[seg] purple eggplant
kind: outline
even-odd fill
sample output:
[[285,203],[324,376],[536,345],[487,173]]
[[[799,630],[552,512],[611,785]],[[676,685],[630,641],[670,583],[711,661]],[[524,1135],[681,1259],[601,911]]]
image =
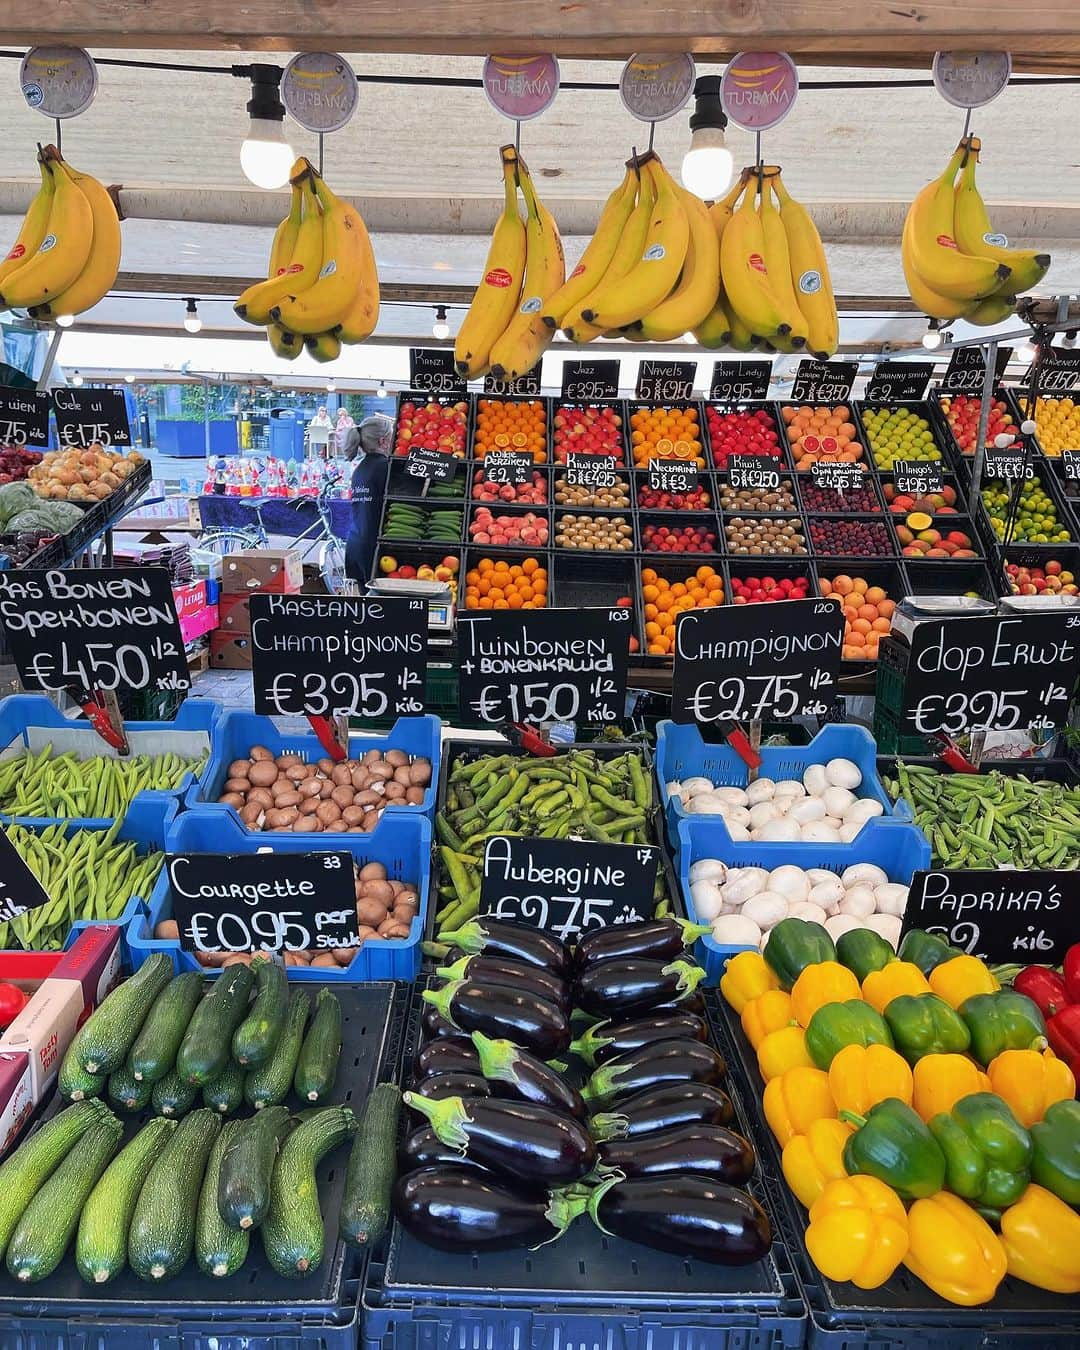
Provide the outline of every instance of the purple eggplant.
[[705,1020],[693,1013],[664,1012],[618,1022],[604,1021],[595,1024],[571,1043],[570,1050],[591,1066],[657,1041],[675,1039],[708,1040]]
[[416,1058],[414,1072],[418,1079],[433,1073],[452,1072],[477,1072],[479,1064],[479,1058],[471,1040],[459,1034],[430,1041],[421,1048]]
[[437,968],[436,975],[451,981],[464,979],[530,991],[554,1003],[568,1013],[571,1007],[571,986],[560,977],[542,968],[503,956],[463,956],[452,965]]
[[554,1191],[550,1193],[513,1189],[506,1183],[479,1170],[456,1166],[427,1167],[398,1178],[393,1196],[394,1211],[405,1229],[427,1245],[457,1253],[479,1249],[492,1250],[535,1246],[559,1238],[578,1215],[584,1212],[588,1202],[584,1196]]
[[696,990],[681,998],[656,1005],[649,1009],[650,1014],[657,1014],[665,1012],[681,1012],[690,1013],[703,1018],[707,1012],[704,997],[700,990]]
[[663,1083],[695,1082],[718,1083],[726,1076],[726,1065],[721,1055],[709,1045],[697,1041],[674,1040],[656,1042],[609,1061],[595,1070],[582,1090],[582,1095],[586,1102],[605,1104]]
[[666,1083],[642,1090],[620,1101],[611,1111],[594,1113],[589,1120],[590,1131],[598,1142],[619,1139],[634,1139],[685,1124],[696,1123],[727,1125],[734,1121],[734,1108],[728,1095],[715,1084],[691,1081]]
[[722,1126],[696,1122],[625,1140],[611,1141],[599,1144],[598,1153],[602,1167],[616,1170],[628,1178],[677,1174],[692,1174],[705,1176],[733,1185],[743,1184],[752,1176],[756,1161],[752,1146],[744,1137]]
[[591,1170],[596,1160],[596,1145],[582,1122],[552,1109],[526,1102],[497,1100],[492,1098],[449,1098],[435,1102],[409,1091],[402,1098],[410,1108],[427,1117],[437,1137],[446,1144],[455,1146],[473,1160],[522,1184],[562,1187],[579,1180]]
[[450,1037],[460,1037],[460,1031],[433,1007],[425,1004],[422,1014],[422,1030],[425,1040]]
[[530,1102],[564,1112],[581,1120],[585,1120],[586,1108],[579,1092],[571,1086],[550,1066],[507,1040],[494,1040],[474,1031],[472,1039],[478,1053],[480,1069],[494,1096]]
[[768,1253],[773,1236],[766,1212],[744,1192],[724,1183],[691,1174],[633,1179],[610,1178],[591,1192],[588,1209],[596,1225],[607,1233],[678,1255],[723,1265],[746,1265],[761,1259]]
[[672,917],[598,929],[583,937],[574,951],[575,970],[579,973],[603,962],[614,960],[640,959],[669,961],[682,956],[684,948],[711,931],[710,925],[698,924]]
[[428,1075],[416,1083],[414,1090],[430,1098],[439,1100],[454,1096],[490,1096],[490,1086],[477,1068],[474,1072],[442,1072]]
[[456,1166],[483,1171],[485,1175],[491,1175],[477,1163],[461,1154],[460,1150],[442,1143],[428,1124],[408,1132],[398,1148],[398,1170],[403,1173],[434,1166]]
[[482,918],[468,922],[459,929],[438,933],[438,942],[455,945],[464,953],[472,955],[482,952],[486,955],[508,957],[549,971],[567,980],[572,975],[572,959],[568,948],[557,938],[525,925],[489,918]]
[[532,993],[473,981],[454,981],[436,991],[425,990],[422,997],[439,1015],[452,1023],[455,1028],[470,1033],[478,1031],[495,1039],[507,1039],[547,1061],[567,1050],[571,1039],[569,1018],[557,1005]]
[[588,1013],[601,1017],[628,1018],[670,1001],[680,1001],[694,992],[705,976],[705,971],[694,963],[682,961],[669,962],[637,960],[603,962],[580,973],[574,981],[573,990],[574,1004]]

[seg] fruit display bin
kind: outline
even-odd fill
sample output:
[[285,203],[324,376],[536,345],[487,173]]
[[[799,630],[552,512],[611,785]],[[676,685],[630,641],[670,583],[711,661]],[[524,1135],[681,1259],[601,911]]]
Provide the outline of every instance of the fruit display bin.
[[[537,549],[549,549],[552,544],[551,512],[547,507],[511,504],[499,502],[494,504],[473,503],[468,510],[464,528],[465,542],[474,547],[514,551],[526,554]],[[505,521],[497,526],[499,534],[506,533],[508,537],[495,542],[491,536],[491,529],[484,529],[485,521]],[[531,539],[522,538],[525,533],[537,536]]]
[[[551,430],[550,461],[554,464],[565,464],[567,452],[575,449],[574,441],[579,438],[568,436],[560,442],[557,435],[570,431],[578,421],[576,414],[584,410],[602,412],[609,409],[618,423],[617,447],[609,451],[599,451],[595,453],[613,453],[619,455],[615,468],[628,469],[633,466],[629,448],[629,434],[626,404],[620,399],[600,401],[594,400],[578,401],[560,398],[555,400],[550,417]],[[582,438],[587,442],[590,438],[587,432]]]
[[[793,1279],[785,1244],[776,1236],[765,1259],[739,1268],[714,1265],[646,1248],[601,1233],[587,1216],[581,1216],[560,1239],[535,1249],[449,1253],[432,1249],[407,1233],[395,1219],[380,1261],[369,1263],[361,1299],[361,1350],[434,1350],[434,1346],[492,1350],[718,1350],[799,1350],[805,1335],[805,1309]],[[421,1001],[417,990],[409,1022],[401,1081],[408,1082],[419,1038]],[[736,1109],[738,1130],[747,1127],[737,1083],[724,1083]],[[769,1209],[761,1168],[745,1189]]]
[[[359,1299],[367,1258],[348,1249],[338,1237],[338,1220],[349,1145],[341,1145],[320,1162],[317,1173],[326,1233],[326,1255],[319,1269],[302,1278],[284,1279],[272,1269],[256,1239],[242,1268],[233,1277],[214,1279],[202,1275],[191,1261],[175,1278],[158,1286],[142,1281],[128,1270],[106,1284],[88,1285],[79,1277],[71,1251],[47,1280],[29,1289],[0,1271],[0,1343],[8,1350],[107,1350],[237,1350],[355,1350],[359,1329]],[[334,987],[342,1009],[342,1067],[330,1101],[360,1111],[376,1082],[396,1074],[403,1017],[401,986],[380,982]],[[147,1112],[126,1119],[124,1142],[150,1117]],[[44,1118],[63,1105],[57,1095]]]
[[[425,816],[384,815],[369,835],[322,835],[323,844],[312,846],[311,835],[285,832],[254,836],[236,822],[185,811],[171,826],[168,838],[169,853],[210,853],[248,855],[258,852],[305,853],[340,850],[351,852],[359,868],[370,862],[382,863],[392,879],[416,883],[420,904],[407,938],[374,940],[364,943],[349,966],[340,968],[295,966],[287,969],[290,981],[335,983],[380,980],[413,980],[421,965],[420,945],[427,921],[430,891],[428,862],[431,851],[432,825]],[[136,916],[127,933],[134,968],[138,968],[157,951],[169,955],[177,972],[202,969],[192,953],[182,949],[178,940],[154,937],[157,923],[173,917],[172,892],[167,872],[163,870],[143,913]]]
[[691,513],[713,510],[717,500],[714,496],[714,479],[712,473],[707,469],[697,471],[695,492],[704,492],[707,499],[698,505],[689,505],[686,499],[692,494],[674,494],[649,487],[649,473],[647,469],[634,469],[631,474],[633,485],[631,502],[640,510],[664,513],[677,511]]
[[809,517],[820,517],[885,514],[886,508],[880,488],[880,476],[870,467],[864,473],[861,489],[842,494],[829,488],[819,488],[814,484],[812,471],[802,470],[793,476],[798,490],[799,503],[804,513]]
[[[437,550],[441,547],[453,549],[460,545],[469,508],[467,503],[429,498],[413,502],[385,499],[378,534],[380,547],[393,547],[401,544]],[[429,531],[437,526],[451,538],[428,538]],[[449,522],[457,523],[452,532],[446,529]],[[397,538],[387,532],[391,530],[398,530]]]
[[937,455],[924,454],[926,462],[938,462],[946,472],[954,466],[954,442],[940,415],[936,402],[929,398],[922,401],[905,401],[899,400],[876,403],[856,400],[851,405],[863,440],[867,447],[868,454],[867,463],[879,474],[891,472],[892,461],[897,458],[923,460],[924,452],[920,446],[907,439],[909,432],[901,432],[894,448],[894,438],[887,431],[872,437],[867,423],[869,414],[884,411],[888,417],[906,415],[909,423],[916,418],[927,424],[921,431],[929,431],[930,437],[925,443],[927,450],[936,449]]
[[[1080,542],[1080,525],[1069,500],[1063,493],[1059,481],[1047,462],[1032,459],[1035,476],[1031,481],[1040,485],[1052,504],[1058,527],[1066,529],[1070,537],[1066,540],[1044,542],[1013,536],[1015,544],[1042,550],[1048,558],[1053,556],[1053,552],[1064,544]],[[980,498],[974,516],[976,527],[980,532],[989,556],[1001,548],[1002,542],[994,529],[985,497],[986,489],[1001,485],[1010,490],[1014,485],[1014,480],[988,480],[984,477]],[[1004,508],[1000,518],[1005,519]],[[1017,523],[1023,510],[1018,512]]]
[[[702,470],[709,462],[705,447],[702,404],[693,400],[679,400],[667,403],[632,400],[625,404],[625,424],[628,428],[631,445],[631,462],[636,469],[647,469],[649,458],[668,459],[697,464]],[[649,429],[650,421],[661,423],[654,436]]]
[[[469,425],[467,454],[481,464],[488,450],[538,450],[541,457],[533,454],[534,462],[539,466],[552,460],[553,419],[557,400],[552,397],[529,398],[513,395],[479,394],[469,401],[475,405]],[[538,407],[543,412],[543,448],[515,443],[513,433],[501,433],[484,425],[500,408],[529,409]]]
[[464,412],[464,439],[457,457],[462,460],[468,457],[468,448],[473,430],[475,411],[475,400],[464,395],[419,393],[415,391],[402,391],[397,398],[391,459],[403,459],[411,445],[422,446],[434,449],[445,449],[450,453],[450,448],[430,443],[438,437],[410,437],[403,439],[401,435],[404,421],[412,417],[409,409],[419,410],[431,405],[436,405],[441,409],[458,409]]
[[[467,474],[469,481],[467,496],[472,505],[486,505],[495,512],[505,506],[522,505],[536,508],[547,508],[557,504],[554,499],[554,470],[550,464],[532,464],[532,481],[527,485],[489,484],[483,460],[474,459],[469,462]],[[531,497],[522,497],[526,491]],[[530,500],[533,495],[539,500]]]
[[[1040,579],[1044,581],[1050,576],[1055,575],[1060,578],[1071,577],[1071,581],[1060,581],[1061,585],[1079,585],[1076,579],[1080,574],[1080,544],[1057,545],[1049,557],[1046,547],[1012,544],[1002,550],[1001,564],[1006,573],[1004,594],[1009,595],[1010,567],[1027,570],[1040,569],[1044,575]],[[1034,593],[1054,592],[1054,586],[1040,588],[1036,583]],[[1071,595],[1076,592],[1064,592]],[[1020,593],[1032,594],[1028,591]]]
[[[809,472],[810,465],[806,461],[800,462],[800,453],[796,443],[799,438],[793,435],[791,419],[804,407],[830,407],[846,409],[848,416],[840,422],[840,426],[847,429],[836,434],[835,439],[843,438],[859,451],[854,461],[863,465],[870,471],[874,469],[874,462],[861,420],[857,415],[854,403],[850,400],[828,406],[824,403],[806,404],[782,402],[776,404],[775,409],[781,437],[789,463],[796,472]],[[837,454],[821,458],[838,459]]]
[[[772,402],[728,401],[707,400],[704,406],[703,428],[707,463],[711,469],[726,473],[726,459],[731,454],[763,455],[767,459],[779,459],[781,472],[790,474],[793,468],[782,426],[778,405]],[[754,418],[758,413],[765,415],[754,424]]]

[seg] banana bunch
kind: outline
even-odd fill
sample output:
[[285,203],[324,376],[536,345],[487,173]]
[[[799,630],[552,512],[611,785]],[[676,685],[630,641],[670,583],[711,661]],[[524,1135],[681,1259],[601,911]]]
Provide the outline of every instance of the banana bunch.
[[246,288],[233,308],[244,321],[266,328],[270,344],[276,355],[292,361],[305,346],[318,362],[336,360],[343,344],[361,343],[375,330],[379,312],[379,285],[373,251],[365,224],[355,208],[334,194],[308,159],[301,157],[294,165],[290,180],[292,195],[290,211],[274,232],[267,278]]
[[33,318],[43,320],[82,313],[97,304],[115,283],[121,256],[121,233],[118,212],[106,188],[95,178],[78,172],[62,158],[58,149],[51,145],[38,149],[41,185],[25,216],[17,240],[0,266],[0,308],[28,310]]
[[[554,337],[555,329],[544,321],[544,310],[551,297],[563,287],[565,275],[563,249],[557,225],[539,199],[525,164],[513,145],[500,148],[504,188],[504,207],[492,235],[483,275],[455,343],[455,362],[458,372],[467,379],[475,379],[490,370],[497,378],[513,380],[530,371],[537,363]],[[517,193],[520,187],[527,215],[523,223],[519,212]]]
[[960,319],[982,327],[999,323],[1014,311],[1017,295],[1037,284],[1051,265],[1049,253],[1009,248],[1005,237],[994,232],[984,203],[975,184],[975,168],[982,142],[970,135],[961,141],[942,174],[919,193],[906,214],[902,240],[902,262],[911,299],[927,316],[945,323]]

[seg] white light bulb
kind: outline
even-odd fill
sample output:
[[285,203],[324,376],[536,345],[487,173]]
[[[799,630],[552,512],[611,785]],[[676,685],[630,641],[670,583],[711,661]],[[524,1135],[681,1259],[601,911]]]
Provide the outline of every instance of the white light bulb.
[[1030,419],[1025,419],[1020,426],[1020,430],[1023,435],[1029,437],[1035,435],[1037,428],[1036,423]]
[[723,130],[715,127],[700,127],[692,133],[690,147],[682,160],[681,177],[684,188],[705,200],[717,200],[731,184],[733,168],[733,158],[731,152],[727,149]]
[[1036,356],[1036,349],[1032,343],[1028,341],[1023,341],[1015,350],[1014,356],[1021,361],[1030,362],[1034,360]]
[[328,393],[332,393],[336,391],[336,382],[333,378],[327,380],[326,386],[326,390]]
[[62,314],[57,316],[55,321],[57,326],[61,328],[68,328],[74,325],[76,317],[72,314]]
[[282,188],[289,180],[289,174],[296,157],[292,148],[285,139],[282,121],[251,117],[248,134],[241,146],[240,161],[242,170],[251,183],[257,187],[268,190]]
[[82,386],[84,382],[81,372],[75,371],[72,377],[72,384],[77,387]]
[[380,384],[377,391],[377,396],[380,398],[387,398],[387,391],[385,385]]
[[130,373],[125,376],[125,382],[130,385],[135,382],[135,375]]
[[998,433],[994,439],[994,444],[996,448],[1001,449],[1009,448],[1013,443],[1013,436],[1008,433]]
[[435,321],[432,328],[432,334],[438,340],[446,339],[449,335],[450,330],[446,318],[445,308],[441,306],[437,308]]
[[922,344],[926,350],[935,350],[941,346],[943,338],[941,332],[935,329],[930,329],[922,336]]
[[183,321],[183,326],[188,333],[195,334],[201,331],[203,324],[202,319],[197,314],[187,314]]

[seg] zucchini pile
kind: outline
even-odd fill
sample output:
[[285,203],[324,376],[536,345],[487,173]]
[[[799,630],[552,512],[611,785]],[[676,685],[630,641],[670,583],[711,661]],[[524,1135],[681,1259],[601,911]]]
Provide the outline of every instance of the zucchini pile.
[[324,1103],[335,1082],[341,1050],[341,1008],[336,996],[325,986],[320,991],[308,1026],[311,1002],[308,992],[290,992],[284,967],[263,956],[227,966],[212,983],[197,971],[173,977],[170,956],[156,952],[132,977],[113,990],[75,1035],[60,1066],[58,1088],[65,1101],[105,1097],[117,1110],[131,1114],[151,1107],[156,1115],[178,1119],[195,1109],[200,1093],[202,1106],[227,1117],[246,1104],[256,1110],[284,1103],[291,1089],[305,1106]]
[[[462,951],[462,960],[437,972],[448,980],[423,994],[422,1037],[404,1102],[417,1121],[401,1144],[392,1206],[402,1225],[423,1242],[450,1251],[536,1246],[556,1239],[584,1212],[605,1233],[714,1264],[739,1265],[761,1260],[771,1245],[771,1228],[765,1212],[742,1188],[757,1164],[750,1142],[730,1128],[736,1113],[723,1087],[727,1066],[709,1042],[699,984],[704,974],[683,951],[698,929],[680,920],[662,919],[602,929],[584,936],[573,950],[547,933],[486,917],[439,936]],[[557,1057],[567,1055],[578,1061],[578,1073]],[[571,1023],[586,1024],[575,1038]]]

